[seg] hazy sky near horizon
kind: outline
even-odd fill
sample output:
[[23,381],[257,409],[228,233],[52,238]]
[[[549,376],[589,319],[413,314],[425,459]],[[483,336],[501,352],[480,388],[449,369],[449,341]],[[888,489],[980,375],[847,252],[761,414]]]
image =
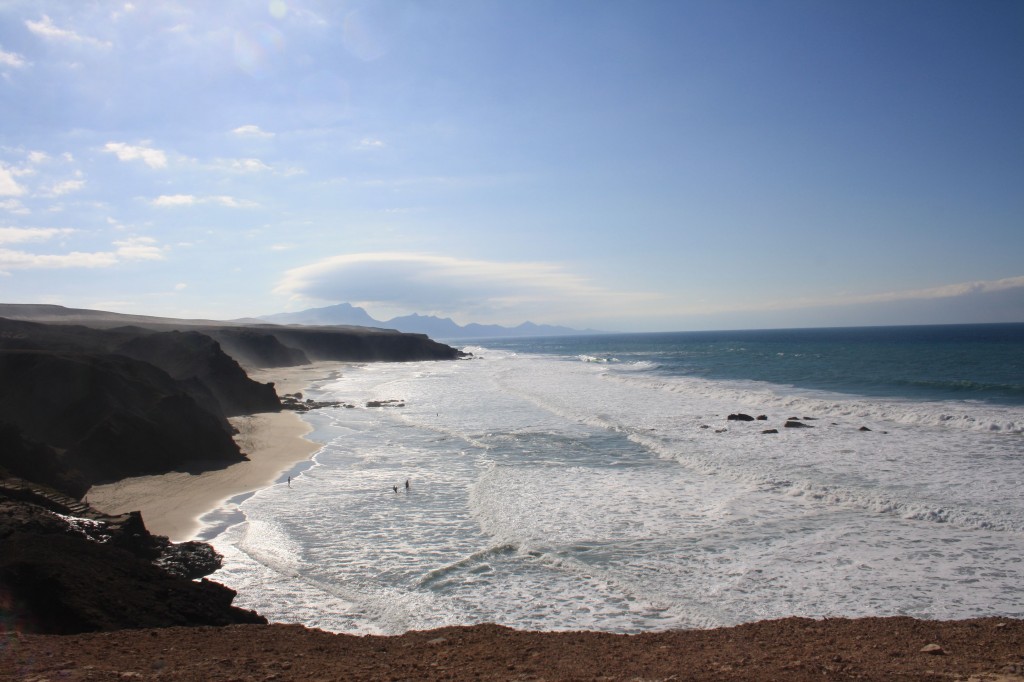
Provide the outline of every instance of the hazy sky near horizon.
[[452,317],[459,323],[549,323],[621,331],[918,323],[1024,321],[1024,2],[701,0],[618,2],[586,0],[95,2],[0,0],[0,302],[41,303],[180,317],[235,318],[349,302],[381,319],[412,312]]

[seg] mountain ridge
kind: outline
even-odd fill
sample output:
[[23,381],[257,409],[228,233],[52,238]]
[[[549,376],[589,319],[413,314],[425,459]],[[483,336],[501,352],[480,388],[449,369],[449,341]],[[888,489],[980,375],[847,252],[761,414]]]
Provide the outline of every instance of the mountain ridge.
[[565,336],[603,333],[592,329],[581,330],[563,326],[538,324],[528,321],[513,327],[491,324],[470,323],[461,326],[450,318],[415,313],[383,321],[373,318],[362,308],[345,302],[334,305],[297,311],[260,316],[256,319],[274,324],[331,325],[351,325],[393,329],[401,332],[426,334],[432,338],[463,339],[542,336]]

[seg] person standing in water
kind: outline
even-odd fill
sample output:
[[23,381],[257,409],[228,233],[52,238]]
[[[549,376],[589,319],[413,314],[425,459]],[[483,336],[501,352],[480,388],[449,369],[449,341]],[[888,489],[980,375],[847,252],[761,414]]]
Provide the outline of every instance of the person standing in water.
[[410,483],[409,479],[406,479],[405,483],[405,487],[406,491],[409,491],[410,487]]

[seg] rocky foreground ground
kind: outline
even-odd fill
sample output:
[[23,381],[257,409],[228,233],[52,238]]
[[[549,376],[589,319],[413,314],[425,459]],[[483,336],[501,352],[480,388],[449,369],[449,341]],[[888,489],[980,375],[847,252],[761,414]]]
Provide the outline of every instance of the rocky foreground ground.
[[1024,620],[990,619],[945,622],[895,618],[809,620],[790,618],[715,630],[622,635],[587,632],[543,633],[521,632],[493,625],[446,628],[391,637],[336,635],[292,625],[249,625],[131,630],[75,635],[7,635],[0,646],[0,680],[406,680],[950,680],[1003,681],[1024,680]]

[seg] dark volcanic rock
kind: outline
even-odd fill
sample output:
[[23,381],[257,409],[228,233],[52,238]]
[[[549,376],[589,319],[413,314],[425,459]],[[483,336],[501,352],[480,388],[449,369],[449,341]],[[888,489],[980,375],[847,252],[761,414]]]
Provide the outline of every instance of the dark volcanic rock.
[[[207,393],[212,395],[224,417],[281,410],[280,403],[272,385],[258,383],[249,378],[236,361],[223,352],[218,342],[206,335],[195,332],[172,331],[139,336],[117,347],[116,351],[133,358],[147,362],[164,370],[173,378],[190,383],[193,390],[200,395]],[[194,395],[199,403],[202,398]]]
[[814,428],[813,426],[794,420],[790,419],[784,423],[784,427],[789,428]]
[[183,470],[190,461],[207,460],[225,465],[245,459],[231,437],[231,426],[222,418],[203,409],[173,378],[150,364],[122,356],[22,351],[0,351],[0,410],[5,420],[19,428],[28,438],[64,451],[60,458],[65,466],[79,471],[88,482],[119,479],[126,476]]
[[404,401],[397,399],[389,399],[387,400],[371,400],[366,403],[366,408],[389,407],[404,407],[405,405]]
[[764,434],[776,434],[780,432],[776,429],[772,428],[773,429],[767,429],[762,431],[761,433]]
[[463,356],[462,352],[443,344],[434,341],[423,335],[366,329],[360,331],[312,327],[272,327],[265,330],[286,346],[303,351],[310,360],[317,361],[327,360],[364,362],[391,361],[452,360]]
[[222,566],[222,556],[206,543],[195,541],[188,541],[179,543],[170,543],[164,547],[154,563],[172,575],[178,576],[191,580],[211,574]]
[[195,331],[156,331],[139,327],[121,327],[110,329],[98,329],[77,325],[40,324],[31,322],[0,319],[0,350],[41,350],[96,354],[120,354],[154,365],[182,383],[182,387],[203,407],[222,416],[281,410],[272,386],[252,381],[234,359],[223,351],[217,341],[205,334]]
[[230,606],[235,592],[214,582],[192,582],[220,566],[220,558],[210,546],[195,542],[173,545],[166,538],[149,534],[137,513],[113,517],[103,515],[83,504],[22,481],[4,480],[0,482],[0,621],[16,630],[62,634],[100,630],[181,625],[218,625],[267,622],[261,616]]
[[748,414],[740,413],[728,415],[727,420],[732,421],[753,421],[756,419]]
[[172,575],[124,549],[97,543],[88,539],[57,534],[19,533],[12,534],[0,541],[0,592],[7,616],[20,625],[23,631],[63,634],[100,630],[181,625],[218,625],[267,622],[261,616],[230,606],[236,593],[222,585],[204,580],[198,583]]
[[871,429],[865,426],[861,426],[858,430],[858,431],[865,432],[869,432],[872,430]]
[[295,366],[309,364],[309,358],[300,350],[286,346],[273,335],[257,329],[241,328],[217,328],[206,332],[220,343],[225,352],[242,364],[251,367],[261,367],[270,368]]
[[[339,407],[343,405],[340,401],[316,401],[312,399],[307,399],[303,402],[301,393],[285,394],[281,400],[282,408],[286,410],[291,410],[303,412],[330,407]],[[350,408],[355,407],[350,404],[344,404],[345,407]]]
[[11,424],[0,422],[0,475],[11,475],[41,483],[78,499],[90,488],[88,483],[80,472],[73,468],[65,465],[56,451],[49,446],[32,440],[25,436],[19,428]]

